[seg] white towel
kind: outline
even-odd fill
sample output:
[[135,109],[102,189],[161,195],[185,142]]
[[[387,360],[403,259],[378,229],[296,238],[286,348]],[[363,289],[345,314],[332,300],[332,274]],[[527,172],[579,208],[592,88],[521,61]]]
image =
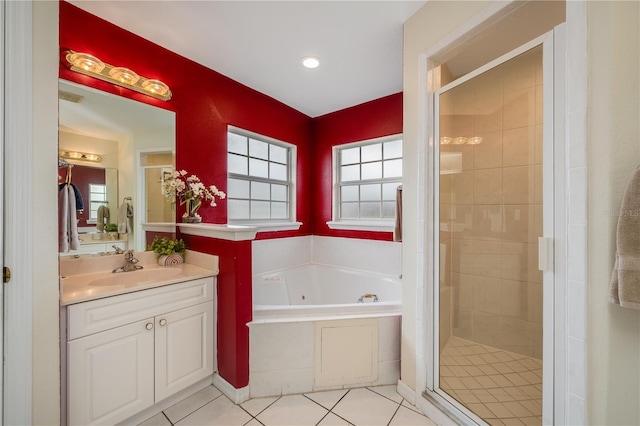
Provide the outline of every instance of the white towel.
[[59,190],[59,251],[64,253],[70,250],[78,250],[80,245],[77,226],[76,203],[76,199],[74,189],[70,185],[66,185]]
[[133,209],[131,205],[127,202],[123,202],[120,206],[118,210],[118,233],[127,234],[132,232],[131,219],[133,216]]
[[59,231],[59,252],[64,253],[69,252],[68,227],[69,206],[68,197],[68,191],[66,185],[59,189],[58,209]]
[[76,197],[74,188],[70,185],[68,185],[67,190],[68,190],[69,212],[69,242],[71,250],[78,250],[80,246],[80,243],[77,226],[77,222]]

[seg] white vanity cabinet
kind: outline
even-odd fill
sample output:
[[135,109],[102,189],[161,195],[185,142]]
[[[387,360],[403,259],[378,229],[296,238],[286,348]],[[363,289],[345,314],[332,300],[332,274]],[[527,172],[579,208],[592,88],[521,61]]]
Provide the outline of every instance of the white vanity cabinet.
[[114,424],[124,420],[203,379],[212,375],[215,369],[215,301],[215,278],[208,277],[67,306],[67,420],[69,425]]

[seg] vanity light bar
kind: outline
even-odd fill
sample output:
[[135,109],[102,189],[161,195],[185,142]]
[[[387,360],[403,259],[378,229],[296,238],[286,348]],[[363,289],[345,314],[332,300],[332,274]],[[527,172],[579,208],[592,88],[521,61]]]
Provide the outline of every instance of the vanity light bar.
[[76,52],[70,50],[65,53],[66,62],[70,65],[70,70],[86,75],[133,90],[138,92],[167,102],[172,97],[172,93],[168,85],[159,80],[146,78],[125,67],[116,67],[106,63],[94,56],[86,53]]
[[59,150],[59,156],[63,158],[77,160],[89,161],[94,162],[101,162],[101,156],[97,154],[86,153],[74,151]]

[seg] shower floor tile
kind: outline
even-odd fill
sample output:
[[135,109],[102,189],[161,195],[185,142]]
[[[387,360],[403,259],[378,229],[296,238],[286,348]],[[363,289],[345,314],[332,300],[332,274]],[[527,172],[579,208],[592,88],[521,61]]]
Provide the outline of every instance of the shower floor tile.
[[476,414],[492,425],[511,424],[542,424],[542,361],[537,359],[458,338],[452,336],[440,354],[441,372],[440,388],[453,396]]

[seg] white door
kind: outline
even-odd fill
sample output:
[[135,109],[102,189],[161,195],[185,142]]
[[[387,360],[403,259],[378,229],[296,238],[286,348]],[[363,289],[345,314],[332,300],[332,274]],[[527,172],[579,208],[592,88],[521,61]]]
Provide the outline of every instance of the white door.
[[550,33],[444,86],[435,93],[435,171],[434,181],[437,194],[433,215],[434,239],[433,279],[434,323],[432,391],[454,410],[478,423],[523,422],[527,424],[553,424],[554,338],[554,286],[553,257],[539,258],[539,253],[553,256],[555,200],[554,191],[554,36]]
[[207,302],[198,305],[156,317],[155,355],[156,384],[155,399],[159,401],[183,389],[197,381],[213,374],[214,369],[213,352],[214,333],[213,302]]
[[67,361],[68,369],[68,423],[74,425],[105,424],[115,424],[133,415],[154,404],[154,320],[150,319],[141,321],[74,340],[68,343]]

